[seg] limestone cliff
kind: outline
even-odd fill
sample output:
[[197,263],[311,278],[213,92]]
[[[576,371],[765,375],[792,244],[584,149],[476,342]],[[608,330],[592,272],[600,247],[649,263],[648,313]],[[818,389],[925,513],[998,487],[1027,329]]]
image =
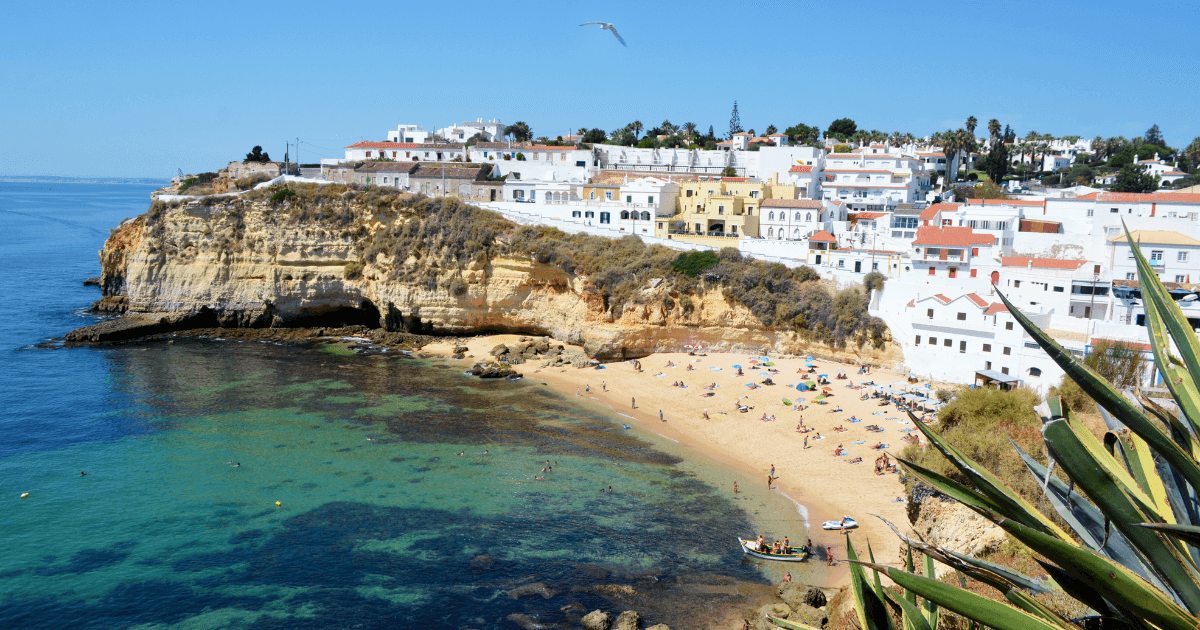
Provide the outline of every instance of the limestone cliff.
[[[415,197],[348,191],[332,189],[312,196],[270,200],[269,193],[168,204],[155,201],[148,212],[114,229],[100,254],[102,298],[95,308],[166,325],[252,327],[359,324],[431,334],[510,332],[544,335],[583,346],[594,357],[638,356],[699,341],[707,346],[786,349],[796,341],[794,333],[776,333],[761,323],[747,307],[727,301],[722,291],[701,285],[684,293],[655,278],[617,305],[585,275],[564,271],[563,266],[537,262],[537,253],[513,252],[504,246],[504,230],[513,226],[486,212],[497,225],[493,247],[471,242],[451,253],[441,240],[409,233],[418,214]],[[394,245],[398,234],[416,245]],[[476,252],[464,259],[462,251]]]

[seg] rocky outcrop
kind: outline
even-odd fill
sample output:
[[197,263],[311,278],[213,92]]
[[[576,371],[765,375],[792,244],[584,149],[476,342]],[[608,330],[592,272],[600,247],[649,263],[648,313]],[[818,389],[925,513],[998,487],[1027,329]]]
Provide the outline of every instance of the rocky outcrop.
[[613,630],[642,630],[642,620],[640,615],[637,611],[627,610],[618,615],[613,626]]
[[[375,192],[348,192],[275,203],[254,192],[244,197],[212,197],[186,202],[154,202],[148,212],[114,229],[100,254],[102,298],[95,305],[96,310],[142,318],[176,330],[198,319],[211,326],[252,328],[361,325],[425,334],[517,333],[548,337],[584,348],[587,358],[624,359],[699,343],[716,350],[805,351],[794,332],[779,333],[763,325],[746,306],[729,302],[721,290],[700,284],[684,293],[653,277],[635,294],[617,305],[588,277],[545,262],[532,253],[506,251],[504,246],[448,251],[401,251],[385,245],[415,219],[411,201],[389,198],[383,203]],[[558,364],[555,348],[533,341],[508,352],[518,363],[533,358]],[[101,330],[79,334],[81,341],[104,335]],[[478,252],[471,261],[462,262],[462,251]],[[561,363],[576,364],[577,357],[565,357]]]
[[597,609],[584,616],[581,621],[581,625],[588,630],[609,630],[612,622],[612,614]]
[[[974,557],[983,556],[999,549],[1006,539],[1004,530],[959,502],[932,496],[922,501],[917,519],[912,528],[931,544],[965,555]],[[939,576],[952,570],[939,563],[937,567]]]

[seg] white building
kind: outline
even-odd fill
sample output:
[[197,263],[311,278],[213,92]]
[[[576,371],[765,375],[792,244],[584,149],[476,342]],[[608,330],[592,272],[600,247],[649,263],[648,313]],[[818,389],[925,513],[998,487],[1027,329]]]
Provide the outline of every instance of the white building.
[[851,211],[890,211],[900,204],[924,200],[926,191],[931,190],[924,162],[912,156],[889,154],[850,153],[846,154],[831,154],[826,157],[821,189],[822,198],[841,200],[850,205]]
[[761,238],[780,240],[804,240],[816,232],[827,228],[833,208],[821,200],[805,199],[765,199],[760,203],[759,234]]
[[481,117],[473,122],[467,122],[438,129],[436,134],[447,141],[463,143],[477,135],[481,136],[481,140],[490,142],[500,139],[503,135],[504,125],[498,120],[490,120],[485,122]]
[[363,141],[345,147],[345,160],[323,160],[322,164],[346,161],[387,160],[404,161],[427,161],[438,162],[465,161],[466,151],[463,145],[447,144],[424,144],[400,142],[381,142]]
[[397,129],[388,131],[388,141],[399,143],[412,143],[421,144],[426,143],[429,139],[430,133],[423,130],[421,126],[400,124]]
[[492,164],[494,177],[513,175],[521,179],[552,179],[568,181],[585,181],[594,170],[594,161],[591,151],[570,146],[547,146],[505,142],[480,142],[469,147],[468,154],[471,162]]
[[[682,173],[722,176],[727,168],[732,168],[736,177],[755,177],[780,183],[787,183],[795,179],[797,184],[805,188],[804,198],[819,198],[819,176],[824,167],[825,151],[819,148],[794,146],[763,146],[754,151],[730,150],[707,151],[698,149],[672,148],[641,148],[602,144],[596,144],[593,148],[598,157],[597,168],[605,170],[624,170],[667,174]],[[797,166],[811,167],[808,171],[792,173],[791,169]]]
[[[1200,240],[1177,232],[1150,230],[1133,230],[1131,234],[1160,279],[1165,282],[1172,282],[1189,285],[1200,280]],[[1124,233],[1107,238],[1108,250],[1106,260],[1115,279],[1134,280],[1138,278],[1136,261]]]

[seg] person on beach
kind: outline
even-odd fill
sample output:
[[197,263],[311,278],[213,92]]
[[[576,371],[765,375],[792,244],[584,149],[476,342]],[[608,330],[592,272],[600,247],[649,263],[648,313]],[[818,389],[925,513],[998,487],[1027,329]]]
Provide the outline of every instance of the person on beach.
[[581,395],[580,389],[577,386],[577,390],[576,395],[579,396]]
[[771,484],[773,480],[773,478],[769,475],[768,474],[767,483],[768,489],[771,489]]
[[590,384],[586,384],[584,389],[585,393],[590,393]]
[[774,476],[775,472],[775,466],[772,464],[771,463],[770,474],[772,476]]
[[660,420],[661,422],[665,422],[663,411],[660,408]]
[[784,577],[783,580],[784,583],[790,583],[792,580],[790,573],[791,572],[787,572]]
[[827,548],[826,552],[827,558],[827,566],[834,566],[834,559],[831,548]]
[[631,397],[631,408],[636,409],[636,399],[635,397]]
[[804,439],[803,447],[804,449],[808,449],[809,447],[808,441],[808,437],[806,436]]
[[602,381],[602,391],[606,393],[607,391],[606,385],[606,381]]
[[81,476],[86,476],[90,474],[91,473],[89,473],[82,471],[80,473]]
[[791,553],[791,548],[789,539],[786,535],[783,540],[782,548],[784,553]]
[[737,482],[736,481],[733,483],[734,491],[735,495],[738,494],[739,490]]
[[703,414],[703,418],[706,419],[710,419],[707,409],[704,409]]

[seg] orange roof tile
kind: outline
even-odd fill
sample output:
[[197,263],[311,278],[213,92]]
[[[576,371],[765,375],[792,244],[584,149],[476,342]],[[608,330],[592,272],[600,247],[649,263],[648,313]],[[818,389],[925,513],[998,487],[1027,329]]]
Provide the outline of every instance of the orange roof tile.
[[970,293],[965,296],[974,303],[981,308],[985,308],[988,307],[988,302],[981,297],[974,293]]
[[821,230],[809,237],[809,241],[826,242],[836,242],[836,238],[826,231]]
[[861,212],[853,216],[854,218],[861,219],[875,219],[887,216],[887,213],[879,212]]
[[968,205],[999,205],[1022,206],[1032,206],[1043,207],[1046,201],[1030,200],[1004,199],[980,199],[970,198],[966,201]]
[[911,307],[915,306],[915,299],[912,299],[907,305],[907,307]]
[[811,165],[798,165],[792,166],[789,170],[789,172],[800,173],[807,173],[812,172],[813,168]]
[[962,204],[958,203],[935,203],[926,208],[919,217],[920,220],[930,220],[935,219],[940,212],[956,212]]
[[969,247],[973,245],[995,245],[995,237],[986,234],[976,233],[969,227],[946,227],[922,226],[917,229],[917,236],[913,243],[917,245],[926,245],[960,247]]
[[990,315],[1008,311],[1007,307],[1001,302],[993,303],[984,311],[984,315]]
[[1122,346],[1134,349],[1138,349],[1144,351],[1151,351],[1152,347],[1150,344],[1146,343],[1135,342],[1100,338],[1091,338],[1090,343],[1091,345],[1095,345],[1101,341],[1107,341],[1118,344]]
[[1079,268],[1086,264],[1088,260],[1076,259],[1058,259],[1031,257],[1014,257],[1001,257],[1002,266],[1009,267],[1029,267],[1031,262],[1033,268],[1052,269],[1061,269],[1074,270]]
[[1149,194],[1100,192],[1079,196],[1074,199],[1079,200],[1089,200],[1110,202],[1137,203],[1155,202],[1160,203],[1200,203],[1200,194],[1182,193],[1147,193]]
[[942,294],[936,294],[932,297],[942,302],[944,304],[949,304],[952,300],[946,296]]

